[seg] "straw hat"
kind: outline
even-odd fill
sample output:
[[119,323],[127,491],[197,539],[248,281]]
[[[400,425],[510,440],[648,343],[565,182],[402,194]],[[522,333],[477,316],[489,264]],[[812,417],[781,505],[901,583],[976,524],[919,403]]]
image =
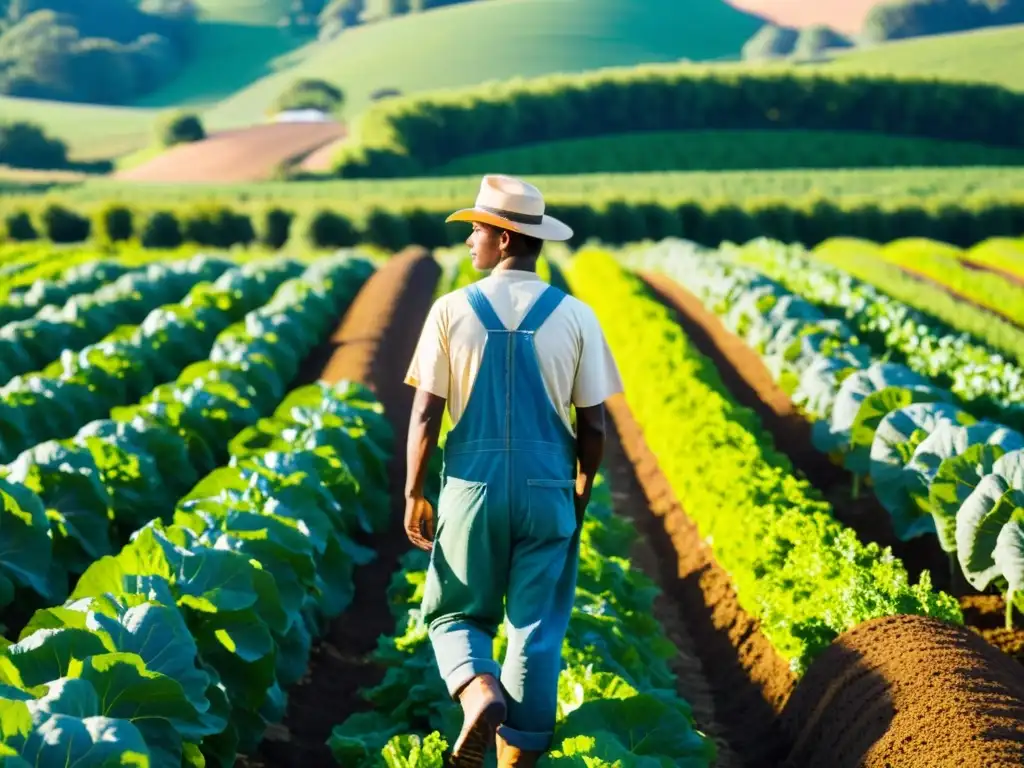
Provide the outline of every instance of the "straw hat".
[[483,177],[474,207],[457,211],[446,218],[447,222],[459,221],[478,222],[517,232],[543,240],[562,241],[570,239],[573,235],[573,230],[558,219],[544,214],[545,206],[543,197],[538,188],[518,178],[499,174],[490,174]]

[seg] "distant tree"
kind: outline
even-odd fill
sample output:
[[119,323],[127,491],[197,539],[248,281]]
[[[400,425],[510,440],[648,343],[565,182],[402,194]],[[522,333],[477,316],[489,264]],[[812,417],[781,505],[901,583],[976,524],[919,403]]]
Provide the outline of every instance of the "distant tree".
[[393,88],[381,88],[373,91],[369,96],[371,101],[378,101],[399,96],[403,93],[399,89]]
[[182,143],[189,143],[204,139],[206,135],[202,122],[194,113],[175,113],[168,118],[158,126],[160,143],[167,147]]
[[67,147],[64,142],[58,139],[48,137],[40,126],[23,122],[7,123],[0,123],[0,164],[22,168],[55,169],[68,167]]
[[1024,22],[1024,0],[891,0],[872,8],[866,18],[858,40],[868,43],[969,30],[984,27],[1020,23]]
[[823,25],[815,25],[801,30],[792,54],[795,58],[804,59],[814,59],[826,50],[837,48],[849,48],[852,44],[849,39],[832,29]]
[[744,45],[742,49],[742,59],[747,60],[762,60],[786,56],[792,52],[798,39],[798,32],[794,29],[768,24],[760,28]]
[[317,109],[329,114],[333,114],[339,111],[344,103],[344,93],[334,85],[323,80],[312,78],[304,78],[296,81],[278,96],[273,108],[275,112],[306,109]]
[[84,102],[123,103],[159,86],[175,75],[194,48],[197,12],[193,0],[20,0],[8,0],[4,22],[0,27],[0,93]]

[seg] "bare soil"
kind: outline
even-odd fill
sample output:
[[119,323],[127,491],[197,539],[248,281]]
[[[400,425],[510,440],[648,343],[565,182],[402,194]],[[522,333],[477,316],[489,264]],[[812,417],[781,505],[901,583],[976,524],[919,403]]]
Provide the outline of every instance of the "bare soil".
[[791,696],[781,722],[794,747],[781,766],[792,768],[827,766],[834,768],[955,768],[963,766],[1000,768],[1024,765],[1024,669],[969,630],[927,617],[892,616],[869,621],[840,636],[811,666]]
[[962,596],[959,601],[967,624],[989,642],[1024,665],[1024,619],[1018,611],[1014,613],[1014,629],[1005,629],[1005,601],[1001,595],[981,595],[975,594]]
[[396,449],[390,465],[392,527],[383,534],[361,541],[378,552],[375,561],[355,571],[355,602],[335,621],[324,639],[313,648],[307,675],[288,692],[289,706],[283,723],[269,730],[258,754],[243,761],[249,768],[338,768],[326,744],[333,727],[355,712],[370,709],[359,696],[359,689],[379,684],[384,672],[367,657],[376,647],[378,637],[393,631],[394,620],[387,606],[386,591],[400,555],[409,548],[400,524],[404,508],[405,442],[413,391],[402,382],[431,301],[441,269],[425,249],[410,248],[391,258],[367,282],[329,342],[313,352],[306,364],[302,380],[359,381],[371,388],[382,403],[395,432]]
[[344,128],[340,123],[326,122],[322,123],[273,123],[217,133],[201,141],[177,145],[150,161],[139,166],[116,173],[113,178],[131,181],[173,183],[229,183],[271,180],[280,165],[295,162],[324,145],[332,142],[344,134]]

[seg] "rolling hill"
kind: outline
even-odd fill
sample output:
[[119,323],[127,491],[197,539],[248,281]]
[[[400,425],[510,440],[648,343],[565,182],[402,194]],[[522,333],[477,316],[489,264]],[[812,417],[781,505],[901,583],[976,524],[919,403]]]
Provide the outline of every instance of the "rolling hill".
[[890,42],[870,48],[839,53],[825,67],[829,69],[874,74],[917,75],[952,80],[968,80],[986,82],[1019,91],[1024,90],[1024,24],[1003,27],[987,28],[966,32]]
[[[649,62],[666,62],[680,59],[707,60],[736,57],[745,41],[764,23],[762,19],[737,10],[721,0],[648,0],[642,3],[634,0],[489,0],[447,7],[348,30],[334,40],[311,49],[296,66],[266,77],[222,102],[207,114],[210,125],[237,126],[259,119],[268,104],[296,77],[318,77],[334,82],[346,90],[349,116],[367,104],[373,91],[386,87],[408,92],[462,86],[493,79],[536,76],[561,71],[576,71]],[[501,29],[503,33],[497,46],[494,37],[480,31]]]

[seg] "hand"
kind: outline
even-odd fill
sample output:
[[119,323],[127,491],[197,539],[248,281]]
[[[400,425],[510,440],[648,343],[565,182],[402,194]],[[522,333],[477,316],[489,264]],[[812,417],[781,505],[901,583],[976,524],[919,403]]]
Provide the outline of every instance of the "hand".
[[588,486],[581,491],[577,488],[574,493],[574,502],[577,526],[581,527],[584,519],[586,508],[590,500],[592,488]]
[[411,543],[418,548],[427,552],[431,551],[435,532],[434,519],[434,511],[429,501],[421,496],[407,498],[404,522],[406,534]]

